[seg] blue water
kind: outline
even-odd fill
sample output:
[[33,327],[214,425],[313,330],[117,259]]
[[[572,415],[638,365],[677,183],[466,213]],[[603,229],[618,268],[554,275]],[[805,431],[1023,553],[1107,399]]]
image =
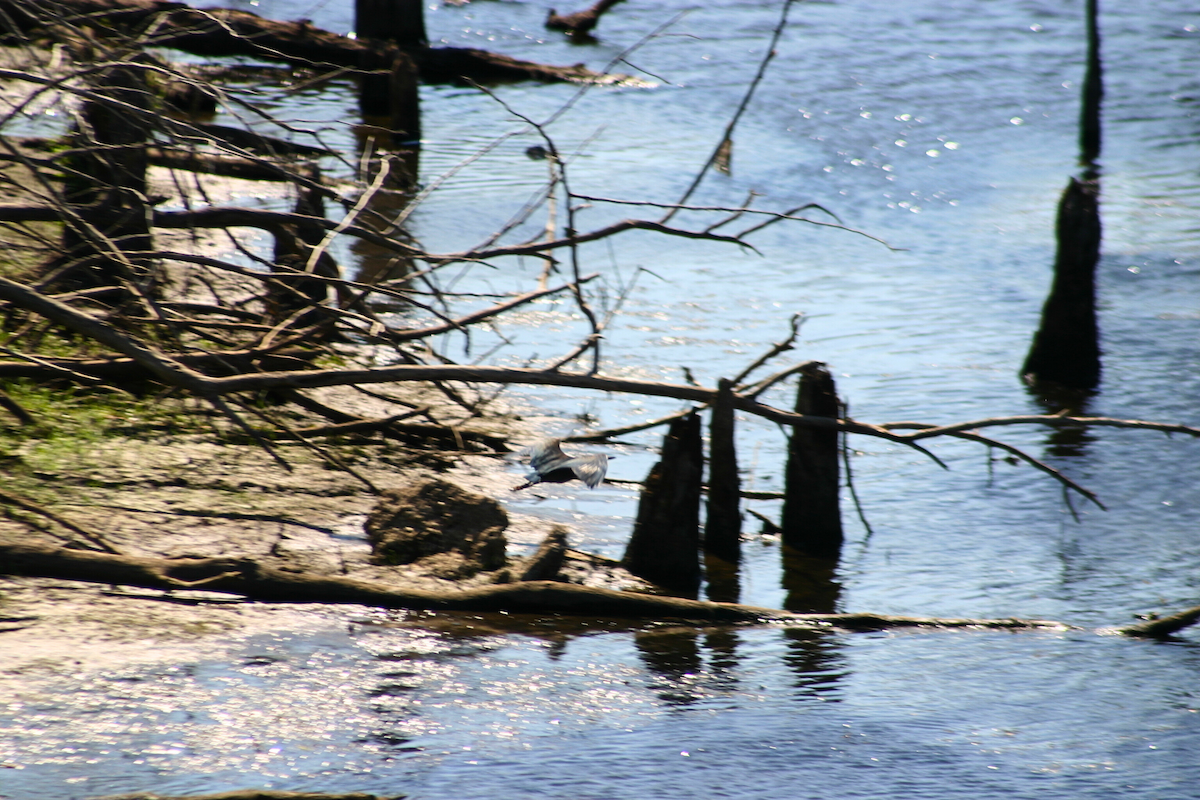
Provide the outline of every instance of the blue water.
[[[854,477],[871,533],[843,497],[847,542],[838,576],[840,609],[921,615],[1042,617],[1081,626],[1064,633],[912,632],[817,636],[779,629],[501,634],[486,620],[475,633],[432,633],[358,610],[314,611],[309,629],[228,644],[208,662],[47,680],[41,692],[0,709],[0,771],[0,797],[83,797],[122,791],[198,792],[250,787],[449,797],[644,798],[1200,798],[1200,639],[1193,629],[1166,643],[1123,640],[1095,629],[1200,603],[1200,441],[1102,428],[1070,446],[1043,429],[992,430],[1099,493],[1108,512],[1075,498],[1076,522],[1055,482],[966,442],[931,443],[949,472],[914,451],[877,440],[852,439]],[[784,222],[751,239],[760,252],[639,232],[582,248],[583,272],[600,271],[609,302],[644,267],[603,344],[605,373],[682,382],[684,365],[706,386],[732,374],[784,336],[791,313],[807,315],[792,358],[827,361],[858,419],[942,423],[1043,410],[1016,378],[1049,285],[1057,196],[1078,168],[1076,127],[1083,68],[1083,2],[893,2],[796,3],[767,75],[734,135],[732,176],[710,175],[692,201],[733,207],[756,191],[755,208],[780,209],[814,201],[896,250],[849,232]],[[1098,278],[1105,379],[1088,412],[1200,425],[1200,15],[1186,2],[1101,5],[1106,88],[1101,173],[1104,244]],[[594,88],[550,128],[579,194],[673,203],[712,150],[755,70],[780,14],[777,3],[713,2],[697,8],[627,58],[656,88]],[[598,44],[574,47],[541,27],[545,6],[521,1],[428,8],[430,38],[552,63],[602,66],[687,6],[667,1],[622,3],[601,21]],[[481,240],[541,188],[547,165],[524,156],[536,136],[515,134],[445,181],[412,215],[412,230],[429,248],[455,251]],[[428,185],[523,125],[478,90],[440,86],[423,88],[422,180]],[[512,364],[553,360],[587,331],[566,299],[545,302],[500,324],[506,347],[482,333],[444,342],[452,358]],[[571,524],[574,545],[619,557],[637,500],[629,489],[559,487],[511,505]],[[580,431],[579,413],[612,427],[678,410],[668,401],[536,388],[511,395],[557,418],[552,433]],[[277,111],[317,129],[352,155],[355,103],[348,83],[294,95],[270,95]],[[779,489],[784,439],[773,425],[743,418],[737,445],[746,487]],[[741,588],[744,602],[782,605],[778,545],[749,518]],[[529,260],[468,269],[454,285],[464,291],[526,291],[542,267]],[[577,87],[518,84],[493,89],[512,109],[546,120]],[[332,30],[352,29],[350,4],[265,1],[255,8],[278,18],[308,17]],[[610,475],[640,480],[653,462],[659,431],[622,437]],[[584,230],[648,210],[597,205],[579,212]],[[755,500],[746,506],[777,519],[777,503]],[[509,238],[530,236],[545,220],[537,216]],[[786,408],[787,387],[766,398]]]

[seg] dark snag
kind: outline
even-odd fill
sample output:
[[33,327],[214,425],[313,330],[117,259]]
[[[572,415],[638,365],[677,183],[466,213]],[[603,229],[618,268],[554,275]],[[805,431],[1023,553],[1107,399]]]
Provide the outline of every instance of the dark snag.
[[740,563],[741,512],[740,507],[740,484],[735,443],[734,404],[732,384],[726,378],[718,382],[718,393],[712,408],[710,428],[710,448],[707,514],[704,536],[705,553],[732,564]]
[[1099,157],[1101,148],[1101,121],[1100,113],[1103,94],[1102,67],[1100,56],[1100,39],[1098,25],[1098,0],[1087,0],[1086,12],[1087,18],[1087,64],[1082,94],[1082,102],[1080,132],[1081,162],[1090,165]]
[[250,789],[199,795],[164,795],[158,792],[137,792],[130,794],[112,795],[95,798],[95,800],[402,800],[407,795],[387,796],[354,792],[348,793],[298,792],[275,790]]
[[1098,204],[1099,182],[1096,177],[1086,177],[1082,180],[1071,179],[1060,200],[1056,229],[1058,245],[1051,291],[1043,307],[1041,321],[1021,372],[1027,384],[1034,385],[1046,382],[1076,389],[1091,389],[1098,385],[1101,375],[1101,355],[1095,303],[1095,268],[1100,255],[1101,227]]
[[[785,475],[785,498],[781,517],[782,539],[784,545],[807,556],[837,560],[844,539],[840,515],[838,430],[795,426],[790,437]],[[795,409],[797,413],[809,416],[839,418],[840,410],[834,380],[824,364],[813,361],[802,369]]]
[[168,590],[195,589],[230,594],[267,602],[307,602],[366,605],[383,608],[480,613],[504,611],[519,614],[544,614],[631,619],[675,620],[723,624],[781,622],[800,629],[872,631],[903,627],[1068,630],[1070,626],[1050,620],[909,617],[861,613],[823,614],[793,614],[774,609],[620,591],[548,581],[517,582],[457,591],[427,591],[332,575],[322,575],[277,569],[247,557],[163,559],[0,542],[0,575],[19,575]]
[[630,572],[664,588],[694,596],[698,590],[701,578],[699,555],[699,512],[703,464],[700,418],[694,411],[685,417],[673,421],[664,437],[660,461],[654,465],[645,481],[632,534],[621,563]]

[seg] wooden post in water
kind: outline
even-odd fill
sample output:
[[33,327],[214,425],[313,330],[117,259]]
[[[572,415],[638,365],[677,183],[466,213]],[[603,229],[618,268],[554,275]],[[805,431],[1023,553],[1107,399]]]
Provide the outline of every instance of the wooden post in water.
[[1091,389],[1099,384],[1101,375],[1101,355],[1095,301],[1095,268],[1100,255],[1101,227],[1098,198],[1100,182],[1094,177],[1086,177],[1082,180],[1071,178],[1061,198],[1056,225],[1058,248],[1054,266],[1054,278],[1050,293],[1043,307],[1040,326],[1035,334],[1021,373],[1027,384],[1034,385],[1047,382],[1074,389]]
[[732,565],[740,563],[741,512],[740,507],[740,482],[735,444],[735,428],[732,383],[725,378],[718,382],[718,395],[713,405],[710,426],[710,446],[707,512],[704,536],[705,556],[718,558]]
[[699,513],[703,467],[703,451],[700,417],[693,411],[688,416],[675,420],[664,437],[660,460],[652,468],[645,481],[632,534],[621,564],[632,573],[668,590],[693,597],[697,594],[701,578],[699,555]]
[[[835,560],[840,556],[843,534],[840,515],[838,430],[794,426],[789,440],[788,457],[785,474],[785,496],[781,519],[782,541],[785,546],[808,556]],[[798,414],[837,418],[841,412],[833,378],[823,363],[814,361],[804,366],[801,373],[795,408]]]

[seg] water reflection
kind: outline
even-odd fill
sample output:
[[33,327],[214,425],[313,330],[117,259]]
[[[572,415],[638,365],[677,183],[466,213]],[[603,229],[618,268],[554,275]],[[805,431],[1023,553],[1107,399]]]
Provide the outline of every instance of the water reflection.
[[836,612],[843,586],[837,578],[839,560],[812,556],[783,544],[781,551],[783,566],[782,586],[787,592],[783,605],[786,610],[803,613],[832,613]]
[[648,630],[635,633],[634,643],[640,657],[649,671],[663,680],[650,684],[660,699],[672,705],[689,705],[698,701],[701,695],[697,680],[703,666],[700,651],[699,634],[693,630],[680,630],[662,631]]
[[785,629],[782,634],[786,649],[782,659],[795,677],[794,685],[802,696],[813,696],[825,700],[838,700],[837,691],[843,678],[850,674],[836,637],[828,633],[802,629]]
[[[1036,385],[1028,387],[1029,394],[1046,414],[1060,414],[1066,416],[1086,416],[1089,412],[1089,404],[1097,393],[1091,390],[1051,385]],[[1095,439],[1087,425],[1064,425],[1050,428],[1045,441],[1047,455],[1059,457],[1080,457],[1086,454],[1087,448]]]
[[717,556],[706,553],[705,558],[706,595],[709,601],[735,603],[740,602],[740,586],[739,565],[725,560]]

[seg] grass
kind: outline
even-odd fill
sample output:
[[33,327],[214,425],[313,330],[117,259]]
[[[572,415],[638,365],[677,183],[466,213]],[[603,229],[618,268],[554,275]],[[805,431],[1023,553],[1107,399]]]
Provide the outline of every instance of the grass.
[[105,441],[120,438],[148,438],[200,430],[205,422],[204,415],[188,414],[178,402],[154,397],[136,397],[114,392],[102,392],[67,386],[52,387],[22,379],[0,382],[0,387],[34,418],[33,425],[21,425],[6,412],[0,411],[0,469],[7,473],[29,475],[97,465],[97,459],[102,460]]

